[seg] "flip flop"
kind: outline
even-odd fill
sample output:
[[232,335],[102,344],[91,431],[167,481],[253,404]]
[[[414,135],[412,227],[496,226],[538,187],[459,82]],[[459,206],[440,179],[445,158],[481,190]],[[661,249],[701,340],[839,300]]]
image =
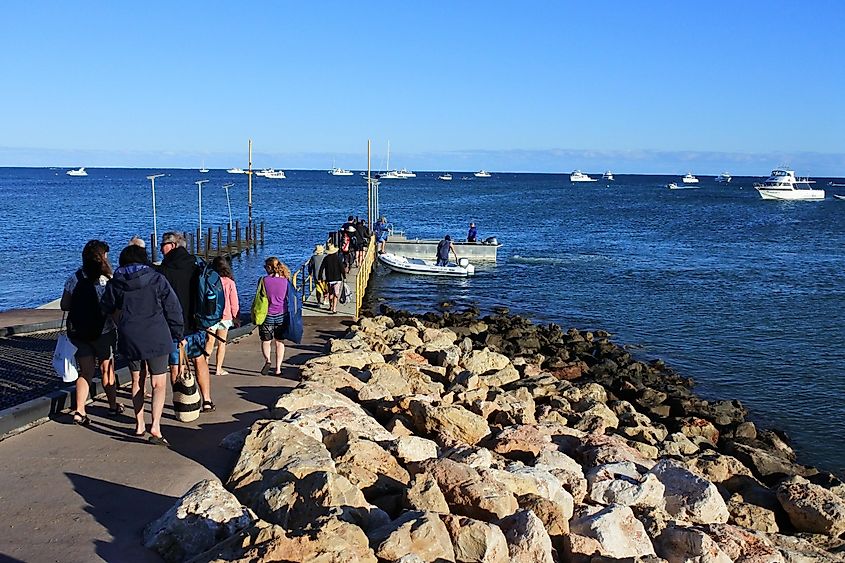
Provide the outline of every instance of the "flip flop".
[[170,446],[169,442],[163,437],[157,437],[153,435],[149,435],[148,441],[150,444],[168,447]]
[[216,407],[212,401],[203,401],[202,403],[202,407],[201,412],[212,412],[216,410]]

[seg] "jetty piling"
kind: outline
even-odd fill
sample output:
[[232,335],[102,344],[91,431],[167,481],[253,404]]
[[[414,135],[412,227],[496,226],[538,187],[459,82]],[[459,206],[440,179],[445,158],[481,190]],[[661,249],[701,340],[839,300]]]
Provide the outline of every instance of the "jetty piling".
[[[204,236],[199,226],[195,232],[186,232],[187,249],[190,253],[200,257],[207,261],[219,255],[231,258],[238,256],[243,253],[257,252],[259,247],[264,247],[265,222],[254,223],[252,227],[253,233],[250,233],[250,228],[246,226],[241,228],[239,221],[235,221],[234,238],[233,237],[232,227],[227,223],[225,245],[223,239],[223,226],[217,226],[215,237],[214,227],[208,227]],[[150,234],[151,260],[156,263],[159,259],[158,244],[155,234]],[[254,233],[259,231],[261,235],[259,239]]]

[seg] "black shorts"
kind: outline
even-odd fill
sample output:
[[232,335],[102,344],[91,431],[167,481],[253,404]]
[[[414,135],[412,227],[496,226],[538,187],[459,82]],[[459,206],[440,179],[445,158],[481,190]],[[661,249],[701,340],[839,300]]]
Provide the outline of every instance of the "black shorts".
[[259,336],[261,341],[264,342],[269,341],[274,339],[279,341],[283,340],[289,324],[289,314],[287,313],[277,315],[268,315],[265,320],[265,322],[259,326]]
[[77,347],[76,358],[90,357],[94,357],[101,361],[104,361],[112,358],[114,349],[116,342],[116,331],[113,330],[102,334],[99,338],[93,341],[84,341],[71,338],[71,342]]
[[168,373],[168,354],[144,360],[129,360],[128,365],[131,372],[140,372],[142,364],[146,364],[147,368],[147,375],[160,375]]

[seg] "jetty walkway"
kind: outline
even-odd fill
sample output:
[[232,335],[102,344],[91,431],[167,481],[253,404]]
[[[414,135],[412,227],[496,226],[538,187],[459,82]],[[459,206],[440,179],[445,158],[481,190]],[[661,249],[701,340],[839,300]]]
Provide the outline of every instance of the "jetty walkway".
[[[107,417],[107,403],[100,397],[87,409],[92,422],[88,428],[75,425],[64,410],[72,403],[72,390],[56,382],[50,363],[61,315],[58,311],[20,310],[0,314],[0,396],[19,395],[21,390],[32,392],[39,383],[56,387],[43,395],[6,408],[0,405],[0,435],[0,502],[5,517],[0,529],[0,561],[160,561],[159,556],[141,545],[142,527],[162,514],[197,481],[213,476],[226,480],[237,454],[220,446],[221,439],[261,418],[280,395],[297,383],[300,365],[323,352],[327,339],[341,336],[358,315],[373,263],[374,249],[371,245],[361,271],[354,267],[347,278],[353,297],[333,315],[316,305],[309,289],[314,285],[301,269],[295,272],[298,289],[305,295],[303,341],[299,344],[287,343],[282,377],[260,375],[263,363],[257,331],[250,325],[229,332],[232,340],[227,350],[225,366],[230,376],[212,376],[212,390],[217,409],[188,424],[176,421],[169,392],[161,430],[171,444],[171,448],[157,447],[135,437],[129,390],[124,386],[118,392],[118,401],[126,407],[126,413],[117,419]],[[41,326],[48,330],[28,335],[20,332]],[[128,371],[118,370],[118,380],[128,382]]]

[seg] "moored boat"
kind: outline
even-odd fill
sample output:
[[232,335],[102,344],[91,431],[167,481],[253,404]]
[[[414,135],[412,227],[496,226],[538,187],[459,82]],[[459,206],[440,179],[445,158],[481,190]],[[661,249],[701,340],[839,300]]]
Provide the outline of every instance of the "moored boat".
[[328,171],[329,174],[335,176],[352,176],[354,172],[342,168],[334,167]]
[[726,172],[724,172],[715,178],[715,182],[718,183],[730,183],[732,179],[731,175]]
[[682,177],[682,183],[687,184],[695,184],[699,183],[699,179],[690,173],[688,173]]
[[697,185],[693,185],[683,184],[679,185],[675,182],[671,182],[666,186],[671,190],[697,189],[701,187]]
[[228,173],[233,174],[245,174],[248,172],[244,170],[236,167],[237,168],[232,168],[227,170]]
[[285,179],[286,177],[284,171],[271,169],[266,171],[262,174],[264,178],[273,179]]
[[612,172],[609,170],[603,174],[602,178],[607,181],[614,181],[614,177]]
[[478,170],[480,171],[474,173],[474,177],[481,178],[490,178],[492,175],[488,172],[484,170]]
[[570,175],[570,182],[575,183],[592,182],[596,182],[597,180],[592,178],[586,174],[582,173],[580,170],[574,170]]
[[820,189],[813,189],[810,185],[816,182],[807,178],[801,179],[797,178],[794,171],[785,169],[775,169],[767,179],[761,183],[755,184],[755,188],[763,199],[772,200],[823,200],[825,196],[825,191]]
[[445,181],[451,181],[453,178],[451,174],[452,173],[445,173],[438,176],[438,180]]
[[74,176],[79,177],[86,176],[88,175],[84,167],[80,167],[79,169],[75,169],[69,170],[65,173],[69,176]]
[[380,262],[393,271],[401,273],[432,276],[463,277],[474,275],[474,267],[467,258],[460,258],[457,263],[450,263],[445,266],[437,266],[436,262],[417,258],[409,258],[391,253],[387,253],[379,255]]

